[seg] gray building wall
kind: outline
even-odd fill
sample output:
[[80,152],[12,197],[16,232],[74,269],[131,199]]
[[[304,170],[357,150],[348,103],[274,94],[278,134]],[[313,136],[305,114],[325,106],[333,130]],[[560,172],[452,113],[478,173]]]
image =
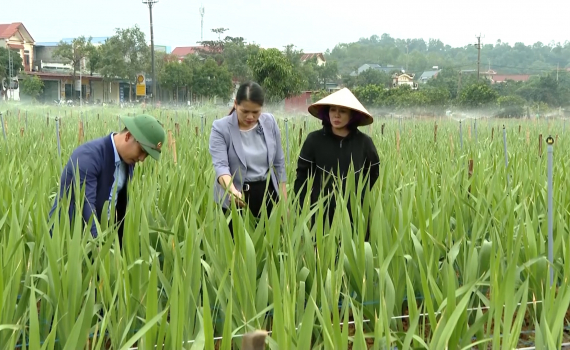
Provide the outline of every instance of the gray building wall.
[[55,63],[64,64],[69,63],[60,57],[56,57],[54,53],[57,47],[55,46],[35,46],[34,49],[35,53],[34,54],[34,61],[33,65],[38,67],[38,70],[41,70],[41,66],[42,60],[44,64],[49,63]]

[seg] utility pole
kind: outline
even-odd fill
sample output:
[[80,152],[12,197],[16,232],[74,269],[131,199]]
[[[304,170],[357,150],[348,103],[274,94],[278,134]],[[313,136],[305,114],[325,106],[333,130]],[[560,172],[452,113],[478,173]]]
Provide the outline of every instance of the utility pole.
[[409,43],[406,43],[407,54],[406,61],[406,72],[408,72],[408,68],[409,56]]
[[151,46],[151,68],[152,90],[152,99],[153,105],[156,100],[156,90],[155,67],[155,60],[154,55],[155,57],[154,42],[153,30],[152,9],[153,5],[159,1],[157,0],[142,0],[143,3],[148,5],[149,9],[150,19],[150,24]]
[[461,86],[462,72],[460,69],[459,73],[458,86],[457,95],[459,95],[461,88]]
[[480,61],[481,43],[481,36],[480,34],[477,38],[478,40],[477,47],[478,51],[477,68],[477,79],[479,82],[480,76]]
[[201,41],[203,41],[203,34],[204,16],[205,10],[202,4],[199,10],[199,11],[199,12],[201,16]]
[[12,49],[8,46],[9,60],[8,64],[9,70],[9,77],[8,84],[7,93],[10,93],[9,98],[8,96],[7,100],[13,99],[12,81],[13,73],[13,61],[11,51],[12,53]]
[[82,107],[82,64],[83,58],[81,58],[79,64],[79,75],[80,99],[80,107]]

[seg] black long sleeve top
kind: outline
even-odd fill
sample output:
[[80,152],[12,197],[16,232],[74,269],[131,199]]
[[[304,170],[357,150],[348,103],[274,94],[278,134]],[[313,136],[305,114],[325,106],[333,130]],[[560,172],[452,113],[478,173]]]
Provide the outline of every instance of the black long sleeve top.
[[310,203],[313,204],[318,201],[319,194],[332,193],[334,182],[339,186],[339,179],[343,188],[352,162],[355,175],[354,183],[358,184],[360,177],[369,174],[368,181],[369,189],[375,184],[379,176],[379,156],[372,139],[357,129],[353,130],[345,137],[336,136],[329,125],[324,125],[322,129],[309,133],[302,147],[297,163],[296,178],[294,184],[294,192],[299,195],[299,203],[303,203],[307,192],[306,183],[309,178],[314,176],[313,185],[310,191]]

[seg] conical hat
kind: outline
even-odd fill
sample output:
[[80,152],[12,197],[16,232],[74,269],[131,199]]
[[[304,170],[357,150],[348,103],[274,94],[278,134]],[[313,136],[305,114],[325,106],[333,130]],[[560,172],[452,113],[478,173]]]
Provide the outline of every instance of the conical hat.
[[319,109],[324,106],[329,106],[333,105],[348,108],[358,113],[362,116],[360,121],[357,125],[361,126],[368,125],[373,123],[373,117],[363,106],[347,87],[340,90],[316,102],[308,107],[308,110],[310,114],[320,119],[319,114]]

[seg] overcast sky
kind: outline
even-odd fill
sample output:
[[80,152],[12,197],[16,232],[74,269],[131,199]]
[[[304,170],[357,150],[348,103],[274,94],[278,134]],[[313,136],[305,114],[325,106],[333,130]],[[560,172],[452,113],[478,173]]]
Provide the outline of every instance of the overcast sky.
[[[200,38],[200,4],[205,7],[204,26],[204,40],[216,39],[216,35],[209,30],[220,27],[230,28],[226,35],[240,36],[265,48],[274,47],[280,48],[291,43],[307,52],[323,52],[334,47],[338,42],[353,42],[362,37],[387,33],[396,38],[437,38],[452,46],[461,46],[476,42],[476,35],[482,33],[482,43],[494,43],[499,39],[512,45],[516,42],[531,44],[538,41],[548,44],[552,41],[563,43],[570,38],[567,18],[570,8],[570,2],[562,0],[523,1],[517,0],[482,0],[478,1],[450,0],[367,1],[361,0],[338,1],[271,0],[205,0],[201,2],[190,0],[160,0],[153,9],[155,44],[174,47],[196,45]],[[148,7],[139,0],[102,0],[85,2],[74,0],[60,0],[49,2],[42,0],[27,0],[21,4],[10,0],[0,0],[0,23],[22,22],[36,41],[58,41],[62,38],[81,36],[112,36],[116,27],[126,28],[138,24],[150,40],[149,18]]]

